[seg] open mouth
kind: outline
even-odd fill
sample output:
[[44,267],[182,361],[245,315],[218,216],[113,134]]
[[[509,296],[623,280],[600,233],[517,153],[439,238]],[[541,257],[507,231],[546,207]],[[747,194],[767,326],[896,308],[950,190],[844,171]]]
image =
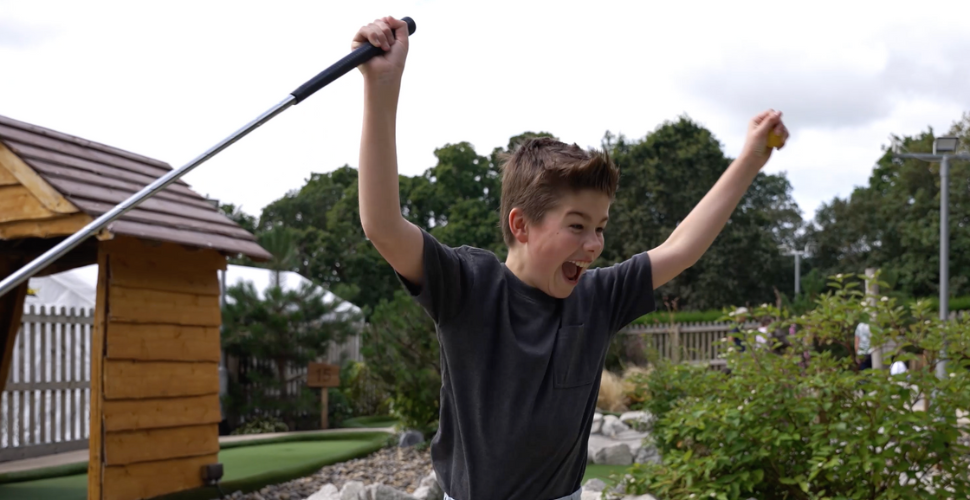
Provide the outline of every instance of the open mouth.
[[562,266],[563,275],[566,281],[571,284],[576,284],[584,271],[590,264],[590,262],[576,261],[567,261]]

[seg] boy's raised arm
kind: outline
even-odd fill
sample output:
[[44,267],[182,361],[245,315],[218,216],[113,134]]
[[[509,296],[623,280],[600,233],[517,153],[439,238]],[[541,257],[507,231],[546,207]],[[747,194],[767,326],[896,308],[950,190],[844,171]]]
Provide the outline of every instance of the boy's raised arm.
[[781,112],[770,110],[761,113],[752,119],[749,125],[745,146],[741,154],[728,168],[708,193],[660,246],[648,252],[651,264],[654,290],[666,283],[697,262],[708,249],[723,228],[757,174],[767,162],[771,153],[771,148],[767,147],[768,135],[772,131],[781,136],[782,146],[789,135],[781,120]]
[[396,147],[396,116],[402,76],[408,49],[408,28],[405,22],[386,16],[361,28],[355,36],[352,45],[353,49],[365,42],[384,48],[384,54],[375,57],[359,67],[364,77],[364,110],[358,172],[359,206],[361,221],[365,235],[394,270],[415,285],[422,286],[423,266],[423,238],[419,228],[405,219],[401,212]]

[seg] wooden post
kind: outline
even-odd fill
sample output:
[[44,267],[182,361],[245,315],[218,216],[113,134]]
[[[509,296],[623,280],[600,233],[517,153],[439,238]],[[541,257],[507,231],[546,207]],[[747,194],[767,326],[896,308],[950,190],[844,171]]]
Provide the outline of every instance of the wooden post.
[[680,327],[679,323],[672,323],[672,327],[670,331],[671,339],[671,355],[672,361],[676,363],[680,361],[681,357],[680,346]]
[[[20,331],[23,308],[27,292],[28,282],[26,281],[9,293],[0,299],[0,393],[4,390],[13,358],[13,350],[19,329]],[[16,260],[2,262],[3,270],[2,276],[7,276],[18,270],[20,262]]]
[[329,388],[325,387],[320,388],[321,394],[321,429],[329,429],[328,420],[328,394]]
[[225,266],[225,257],[211,250],[192,251],[176,244],[151,245],[131,238],[119,238],[99,244],[99,282],[91,360],[91,429],[88,477],[88,498],[92,500],[132,500],[150,498],[203,486],[201,467],[219,462],[218,425],[220,421],[218,366],[220,355],[220,323],[218,269]]
[[339,387],[340,383],[339,376],[339,366],[322,363],[309,363],[307,371],[307,383],[308,387],[321,389],[321,428],[326,430],[329,426],[328,417],[328,391],[330,387]]

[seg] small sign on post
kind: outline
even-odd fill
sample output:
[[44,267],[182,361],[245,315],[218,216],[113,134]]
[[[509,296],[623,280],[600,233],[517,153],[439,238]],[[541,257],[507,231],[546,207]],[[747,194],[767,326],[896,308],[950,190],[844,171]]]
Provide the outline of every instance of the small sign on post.
[[327,429],[329,425],[328,420],[328,389],[332,387],[339,387],[340,384],[339,375],[340,370],[339,366],[325,363],[309,363],[307,374],[307,386],[313,388],[320,388],[321,392],[321,419],[322,429]]

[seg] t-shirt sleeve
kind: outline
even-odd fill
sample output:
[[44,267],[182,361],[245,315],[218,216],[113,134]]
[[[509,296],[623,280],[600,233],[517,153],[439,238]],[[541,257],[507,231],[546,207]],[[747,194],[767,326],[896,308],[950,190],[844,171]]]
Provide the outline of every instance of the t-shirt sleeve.
[[651,263],[647,253],[643,252],[615,265],[597,270],[597,293],[606,303],[601,302],[601,306],[609,311],[611,328],[613,332],[620,330],[638,318],[655,310],[655,300],[654,295]]
[[464,295],[463,271],[464,263],[458,251],[441,243],[430,234],[422,229],[423,243],[423,284],[419,286],[411,282],[396,272],[397,276],[413,298],[422,306],[436,323],[440,322],[456,315],[460,310]]

